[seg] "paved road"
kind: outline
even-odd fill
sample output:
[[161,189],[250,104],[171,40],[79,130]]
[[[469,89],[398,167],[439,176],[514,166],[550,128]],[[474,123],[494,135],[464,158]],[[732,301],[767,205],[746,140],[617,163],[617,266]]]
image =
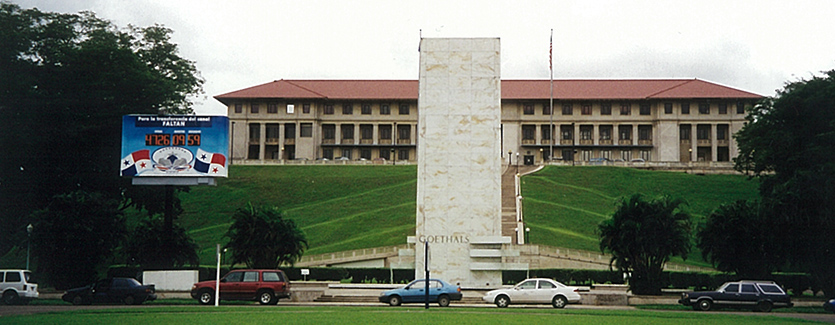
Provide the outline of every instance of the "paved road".
[[[93,310],[123,308],[137,308],[160,307],[164,305],[140,305],[136,306],[114,305],[75,306],[67,304],[65,305],[40,305],[12,306],[0,305],[0,323],[2,323],[2,317],[17,315],[26,315],[49,312],[58,312],[78,310]],[[755,317],[768,316],[791,318],[835,324],[835,314],[777,313],[760,313],[748,311],[714,311],[713,313],[724,313]],[[284,306],[359,306],[388,308],[392,307],[377,303],[324,303],[302,302],[283,302],[279,302],[279,307]],[[632,306],[602,306],[580,305],[568,305],[566,309],[599,309],[622,310],[636,310]],[[479,308],[497,308],[491,304],[453,304],[452,307]],[[512,306],[508,309],[529,309],[540,308],[551,309],[550,306],[543,305],[539,306]],[[276,308],[271,306],[261,306],[253,303],[252,308]],[[413,304],[404,308],[424,308],[419,304]],[[666,312],[697,313],[697,311],[663,311]],[[212,308],[212,306],[191,306],[195,308]],[[435,303],[430,308],[439,308]]]

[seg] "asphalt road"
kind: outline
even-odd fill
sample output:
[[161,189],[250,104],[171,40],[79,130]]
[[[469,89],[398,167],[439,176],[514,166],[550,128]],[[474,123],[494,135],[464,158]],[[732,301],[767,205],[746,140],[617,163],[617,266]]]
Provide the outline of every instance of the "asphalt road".
[[[68,304],[64,305],[36,305],[12,306],[0,305],[0,324],[3,317],[15,315],[29,315],[38,313],[71,311],[78,310],[88,310],[159,307],[164,305],[88,305],[76,306]],[[791,318],[835,324],[835,314],[780,313],[760,313],[748,311],[714,311],[710,313],[725,313],[756,317],[769,316]],[[281,301],[278,307],[285,306],[364,306],[386,308],[424,308],[419,304],[414,304],[402,307],[391,307],[383,304],[367,303],[295,303]],[[589,309],[634,310],[634,307],[624,306],[601,306],[579,305],[568,305],[566,309]],[[453,304],[452,307],[477,308],[497,308],[491,304]],[[510,306],[509,309],[520,308],[552,308],[551,306]],[[276,308],[275,306],[261,306],[253,303],[252,308]],[[214,306],[193,306],[193,308],[211,308]],[[699,311],[661,311],[665,312],[692,312],[696,313]],[[429,308],[440,308],[435,303]]]

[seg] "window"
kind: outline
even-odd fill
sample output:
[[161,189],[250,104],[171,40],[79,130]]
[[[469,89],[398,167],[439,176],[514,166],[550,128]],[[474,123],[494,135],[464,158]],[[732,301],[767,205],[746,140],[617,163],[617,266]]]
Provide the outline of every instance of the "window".
[[681,106],[681,114],[685,115],[690,114],[690,104],[688,103],[682,103]]
[[611,160],[611,151],[609,150],[602,150],[601,153],[601,158],[603,158]]
[[329,159],[333,159],[333,149],[331,148],[323,148],[323,158]]
[[631,125],[622,125],[620,126],[619,127],[619,140],[631,140],[631,133],[632,129]]
[[232,272],[234,273],[229,273],[224,279],[228,282],[240,282],[242,281],[244,272]]
[[398,159],[401,160],[409,160],[409,150],[407,149],[400,149],[398,152]]
[[381,104],[380,107],[380,114],[383,115],[390,115],[390,105],[388,104]]
[[591,115],[592,109],[590,104],[583,104],[581,107],[581,114],[584,115]]
[[362,104],[361,109],[361,114],[366,115],[370,115],[372,110],[371,109],[371,104]]
[[611,103],[601,103],[601,115],[611,115],[612,110],[611,109]]
[[259,112],[259,105],[257,104],[251,104],[251,113],[254,114],[258,114]]
[[398,136],[398,140],[409,140],[410,138],[411,130],[411,126],[409,125],[399,125],[397,126]]
[[680,140],[690,140],[691,138],[691,126],[688,124],[683,124],[681,125],[680,126]]
[[365,140],[369,140],[373,139],[373,125],[361,125],[360,127],[360,131],[361,139]]
[[323,114],[327,115],[331,115],[334,114],[334,109],[332,104],[325,104],[323,107]]
[[592,140],[593,126],[581,126],[580,129],[580,139],[583,140]]
[[651,161],[651,151],[649,150],[641,150],[640,155],[643,160],[647,162],[650,161]]
[[291,123],[286,123],[284,128],[285,132],[284,131],[285,138],[290,139],[292,139],[296,137],[296,131],[295,124]]
[[392,126],[390,125],[379,125],[379,137],[380,139],[391,140],[392,138]]
[[625,161],[631,161],[632,157],[632,152],[629,150],[621,150],[621,159]]
[[727,114],[727,104],[725,103],[719,103],[718,106],[718,114]]
[[19,282],[21,281],[21,277],[19,272],[13,271],[11,272],[7,272],[5,278],[5,282]]
[[534,140],[535,138],[535,131],[536,127],[533,125],[522,125],[522,139],[525,140]]
[[581,160],[584,161],[590,161],[592,157],[592,151],[590,150],[582,150],[581,155]]
[[523,114],[526,115],[533,115],[534,113],[534,105],[532,104],[527,104],[527,103],[523,105]]
[[564,104],[562,107],[562,115],[572,115],[573,113],[573,109],[572,104]]
[[541,128],[541,134],[542,140],[546,141],[551,140],[551,130],[549,125],[542,125]]
[[700,140],[708,140],[712,137],[710,137],[711,126],[709,125],[697,125],[697,139]]
[[243,281],[244,282],[257,282],[258,280],[258,272],[253,271],[251,272],[244,272]]
[[728,138],[728,130],[729,126],[726,124],[718,124],[717,127],[717,137],[716,135],[717,140],[727,140]]
[[394,150],[395,149],[391,149],[381,148],[379,152],[379,157],[386,160],[390,160],[390,152]]
[[263,281],[266,282],[280,282],[284,281],[283,278],[280,273],[276,272],[265,272],[261,275],[263,276]]
[[551,111],[551,106],[548,104],[543,104],[542,109],[542,114],[545,115],[551,115],[552,109]]
[[698,107],[700,115],[701,114],[710,114],[710,108],[709,103],[699,103]]
[[727,292],[731,293],[735,293],[739,292],[739,284],[737,284],[733,283],[735,284],[730,284],[725,287],[724,291]]
[[620,111],[620,115],[630,115],[631,113],[631,105],[627,103],[623,103],[625,104],[621,104]]
[[371,158],[371,150],[369,149],[361,149],[360,152],[360,158],[368,160],[372,159]]
[[736,104],[736,113],[739,114],[744,114],[745,112],[744,107],[744,103],[740,102],[739,102],[737,103]]
[[280,125],[278,124],[266,124],[266,137],[268,142],[272,141],[273,142],[277,142],[280,134]]
[[249,125],[249,136],[250,142],[256,142],[256,143],[260,141],[260,124],[256,123],[252,123],[250,124]]
[[562,140],[572,140],[573,138],[573,125],[562,125],[561,128]]
[[303,106],[302,113],[307,114],[311,113],[310,112],[310,109],[311,105],[309,104],[303,104]]
[[351,152],[352,154],[352,150],[350,149],[343,149],[342,152],[342,157],[350,159],[352,157]]
[[648,125],[640,125],[638,129],[639,133],[639,140],[651,140],[652,138],[652,127]]
[[239,114],[242,113],[242,104],[235,104],[234,108],[234,112]]
[[639,107],[639,114],[642,115],[650,115],[651,113],[651,107],[649,103],[641,103]]
[[664,110],[665,114],[672,114],[673,112],[673,104],[671,103],[664,103]]
[[742,284],[741,288],[741,292],[744,293],[754,294],[758,293],[758,292],[753,284],[745,283],[747,284]]
[[599,129],[600,136],[600,140],[611,140],[612,138],[612,126],[610,125],[601,125]]
[[267,105],[267,113],[270,114],[277,114],[277,104],[272,103]]
[[322,133],[323,139],[328,140],[334,140],[335,138],[335,125],[331,124],[323,124],[322,127]]
[[294,114],[295,105],[292,103],[288,103],[286,107],[286,113],[289,114]]
[[300,137],[312,137],[312,123],[301,123],[300,126]]
[[352,124],[342,124],[341,127],[342,135],[342,139],[350,140],[354,138],[354,125]]
[[539,284],[541,289],[552,289],[557,287],[552,283],[548,281],[540,281]]
[[399,105],[399,114],[402,115],[409,115],[410,113],[410,109],[408,104],[403,104]]
[[344,104],[342,108],[342,114],[345,115],[352,115],[353,113],[353,105],[351,104]]

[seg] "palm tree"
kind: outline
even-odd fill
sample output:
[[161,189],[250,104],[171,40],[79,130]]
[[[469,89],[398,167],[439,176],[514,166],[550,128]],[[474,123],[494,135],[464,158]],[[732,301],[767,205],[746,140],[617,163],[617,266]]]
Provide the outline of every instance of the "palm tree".
[[619,270],[629,277],[630,290],[635,294],[661,295],[663,265],[673,256],[686,257],[690,250],[691,227],[690,216],[680,210],[683,200],[664,197],[647,201],[638,193],[628,198],[623,199],[611,219],[601,222],[598,226],[600,238],[600,248],[602,252],[609,251],[613,256],[610,262],[610,269],[613,265]]
[[237,210],[233,217],[234,221],[225,235],[230,240],[225,247],[232,250],[232,264],[243,263],[250,268],[276,268],[283,264],[293,265],[303,254],[308,245],[305,234],[296,225],[293,220],[285,219],[282,213],[276,207],[257,207],[249,203],[245,207]]
[[780,259],[776,257],[779,251],[770,231],[774,228],[761,216],[759,203],[741,200],[730,204],[722,205],[709,215],[705,223],[700,225],[697,235],[697,245],[702,251],[703,257],[715,265],[718,270],[725,272],[734,272],[743,278],[766,278],[776,269]]

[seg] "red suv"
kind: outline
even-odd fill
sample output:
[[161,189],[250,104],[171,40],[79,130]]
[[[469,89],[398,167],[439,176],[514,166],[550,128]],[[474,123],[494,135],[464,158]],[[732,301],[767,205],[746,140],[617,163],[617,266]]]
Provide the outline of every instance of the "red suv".
[[[220,298],[223,300],[242,300],[257,301],[263,305],[272,304],[277,304],[280,299],[289,299],[290,295],[289,286],[286,275],[280,270],[233,270],[225,275],[220,281]],[[216,280],[198,282],[194,284],[191,290],[191,296],[202,304],[206,305],[214,303],[215,288]]]

